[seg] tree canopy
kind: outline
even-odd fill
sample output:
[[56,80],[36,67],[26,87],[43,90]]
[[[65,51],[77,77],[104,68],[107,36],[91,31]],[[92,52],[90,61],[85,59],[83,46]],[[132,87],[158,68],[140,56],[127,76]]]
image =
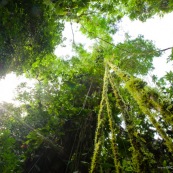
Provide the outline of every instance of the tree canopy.
[[[153,58],[159,58],[166,49],[162,50],[157,49],[153,42],[140,35],[135,39],[127,35],[125,41],[115,45],[113,38],[118,29],[116,25],[124,16],[128,16],[133,20],[138,19],[144,21],[156,14],[161,15],[172,11],[173,5],[172,1],[163,1],[145,0],[137,1],[133,0],[109,1],[66,1],[43,0],[22,1],[4,0],[0,2],[0,46],[0,76],[2,77],[12,71],[18,74],[24,74],[28,77],[36,80],[35,85],[29,89],[27,83],[22,83],[18,86],[16,100],[21,101],[19,106],[8,103],[0,103],[0,172],[5,173],[13,172],[20,173],[54,173],[58,172],[65,173],[87,173],[134,172],[138,173],[159,172],[170,172],[173,167],[173,94],[172,87],[173,71],[168,72],[164,77],[151,76],[155,87],[150,86],[143,78],[153,69]],[[82,44],[73,44],[74,55],[70,59],[54,56],[55,47],[63,42],[62,32],[66,21],[72,23],[78,22],[82,33],[94,42],[88,51]],[[173,59],[172,53],[168,58],[168,64]]]

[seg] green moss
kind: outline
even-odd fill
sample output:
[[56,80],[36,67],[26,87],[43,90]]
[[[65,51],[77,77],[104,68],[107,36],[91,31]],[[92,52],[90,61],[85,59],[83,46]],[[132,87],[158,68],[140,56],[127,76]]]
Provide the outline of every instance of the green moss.
[[98,143],[95,144],[95,147],[94,151],[91,163],[91,168],[89,172],[91,173],[95,172],[95,170],[97,162],[98,158],[97,160],[98,157],[101,145],[101,141],[99,139]]
[[130,78],[130,80],[126,83],[126,87],[129,87],[134,89],[135,90],[141,90],[145,87],[147,83],[141,80],[142,79],[134,78]]

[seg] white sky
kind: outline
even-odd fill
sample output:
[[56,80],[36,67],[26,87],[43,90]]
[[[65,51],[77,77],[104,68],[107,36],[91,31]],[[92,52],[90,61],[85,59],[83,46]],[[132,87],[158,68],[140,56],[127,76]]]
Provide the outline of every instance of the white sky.
[[31,87],[33,86],[35,81],[34,80],[30,80],[24,77],[25,76],[20,76],[18,77],[13,73],[8,74],[5,78],[5,79],[0,80],[0,103],[2,102],[6,102],[17,103],[14,99],[16,89],[15,91],[15,89],[19,84],[25,82],[29,83],[29,85],[27,86]]
[[5,101],[10,101],[12,98],[14,89],[16,86],[16,82],[17,78],[16,78],[15,74],[10,74],[6,76],[6,78],[1,80],[0,83],[0,102]]
[[[129,32],[130,35],[136,37],[140,34],[143,35],[145,39],[153,40],[154,44],[160,49],[164,49],[173,46],[173,23],[171,22],[173,18],[173,13],[172,13],[165,15],[164,18],[155,17],[152,19],[148,19],[147,22],[143,23],[139,21],[136,21],[132,22],[127,18],[125,18],[122,24],[122,31]],[[171,71],[170,70],[172,67],[172,63],[166,64],[166,58],[170,55],[171,51],[171,50],[165,52],[164,56],[163,56],[159,58],[155,58],[154,61],[155,71],[154,69],[153,73],[160,77],[167,71]],[[122,39],[121,35],[124,33],[120,33],[120,36]]]
[[[61,46],[61,45],[57,47],[57,48],[54,53],[58,56],[59,54],[59,56],[68,57],[70,54],[70,56],[74,55],[72,50],[72,46],[73,40],[76,44],[80,43],[84,44],[84,47],[88,49],[90,46],[91,44],[92,46],[93,41],[90,40],[84,35],[79,31],[79,24],[74,23],[71,27],[71,24],[70,23],[66,23],[65,26],[65,30],[63,31],[63,35],[66,39],[63,44],[64,46],[65,44],[65,47]],[[72,31],[73,30],[74,35],[74,39],[73,36]]]
[[[144,35],[145,39],[153,40],[155,44],[158,48],[162,49],[173,46],[173,22],[171,22],[173,18],[173,13],[169,13],[171,14],[166,15],[162,18],[156,17],[154,19],[150,19],[148,20],[144,23],[137,21],[135,21],[131,22],[128,18],[124,18],[123,22],[120,25],[120,32],[117,33],[115,38],[119,42],[123,41],[124,37],[124,32],[128,32],[130,36],[137,37],[139,34]],[[5,79],[0,80],[0,102],[4,101],[7,102],[12,102],[13,96],[14,98],[14,93],[15,89],[20,82],[24,82],[27,80],[23,78],[25,77],[16,77],[15,74],[8,74]],[[63,43],[67,45],[65,46],[67,47],[58,47],[55,52],[58,55],[67,56],[72,53],[71,52],[71,45],[73,41],[71,26],[70,24],[66,24],[66,27],[64,33],[63,31],[64,36],[68,39]],[[172,51],[167,51],[164,56],[161,57],[154,60],[154,64],[156,69],[154,70],[154,74],[156,74],[160,77],[164,75],[165,71],[169,71],[172,67],[172,65],[170,64],[166,64],[166,59],[170,53]],[[92,43],[90,42],[86,42],[86,37],[80,34],[75,32],[79,29],[74,26],[73,25],[74,35],[74,41],[77,43],[81,42],[79,43],[85,42],[87,48]]]

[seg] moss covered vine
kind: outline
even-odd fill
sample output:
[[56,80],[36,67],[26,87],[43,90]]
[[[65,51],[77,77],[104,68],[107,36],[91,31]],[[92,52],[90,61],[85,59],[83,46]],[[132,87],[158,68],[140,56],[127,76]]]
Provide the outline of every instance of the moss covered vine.
[[116,104],[116,107],[121,111],[127,132],[130,143],[129,151],[131,151],[131,159],[133,167],[133,171],[139,173],[145,172],[150,169],[156,164],[153,153],[150,152],[146,146],[145,140],[141,136],[138,132],[132,115],[129,110],[129,106],[123,98],[115,81],[110,70],[111,68],[119,78],[123,81],[128,92],[130,93],[142,112],[144,114],[148,115],[149,120],[156,129],[160,136],[165,140],[165,144],[170,152],[173,153],[173,146],[171,137],[168,136],[163,128],[156,119],[157,116],[161,114],[164,121],[168,123],[172,124],[172,119],[171,121],[170,115],[172,115],[170,110],[164,108],[164,104],[160,101],[165,99],[155,90],[147,86],[147,83],[137,78],[133,77],[121,70],[116,66],[109,62],[105,62],[105,72],[103,80],[102,98],[100,103],[100,107],[98,115],[97,124],[95,135],[95,141],[94,139],[95,146],[90,169],[90,173],[95,172],[98,167],[102,171],[102,165],[97,166],[99,163],[99,156],[102,151],[102,145],[104,145],[104,127],[107,122],[108,124],[111,135],[109,138],[113,157],[115,171],[118,173],[122,172],[123,168],[119,154],[117,142],[117,134],[116,129],[119,129],[116,125],[113,120],[112,113],[112,109],[108,95],[108,86],[110,85],[112,89]]
[[[105,94],[105,99],[107,110],[107,114],[108,118],[109,126],[111,133],[111,139],[110,137],[112,151],[113,153],[114,164],[116,169],[116,172],[119,173],[121,169],[121,166],[119,160],[118,152],[118,148],[116,142],[116,136],[115,131],[113,125],[112,113],[111,108],[109,102],[108,96],[107,94],[108,90],[107,92],[108,87],[104,88],[106,89]],[[106,64],[105,71],[105,79],[106,77],[105,81],[107,87],[108,85],[108,68]]]
[[135,130],[135,126],[133,122],[131,114],[129,111],[128,105],[125,102],[123,98],[120,93],[118,86],[115,86],[115,83],[112,81],[114,81],[111,75],[109,73],[109,79],[114,95],[116,99],[116,106],[121,110],[128,134],[130,141],[131,146],[130,150],[132,151],[132,161],[134,169],[134,172],[140,173],[144,171],[144,169],[142,159],[144,155],[147,157],[148,161],[148,163],[155,163],[155,161],[153,159],[153,154],[148,152],[146,149],[143,149],[140,138],[138,134]]
[[95,146],[93,155],[91,164],[90,173],[93,173],[96,168],[97,161],[97,157],[99,154],[100,148],[102,143],[101,143],[103,136],[102,127],[105,117],[101,115],[103,115],[103,109],[106,104],[108,123],[109,121],[109,126],[111,134],[110,140],[111,144],[111,148],[113,156],[114,164],[116,172],[119,173],[121,172],[121,165],[119,159],[118,152],[118,148],[116,142],[116,136],[115,131],[113,125],[112,114],[109,102],[107,93],[108,91],[108,68],[106,65],[105,70],[105,72],[103,82],[102,100],[101,100],[99,112],[97,122],[97,126],[95,136]]
[[[108,64],[113,71],[114,69],[114,71],[118,77],[122,79],[125,82],[125,86],[129,92],[136,101],[138,103],[139,107],[144,114],[148,115],[150,121],[156,129],[157,131],[160,135],[165,141],[166,146],[167,146],[169,151],[173,153],[173,145],[172,140],[166,133],[159,123],[157,122],[155,118],[157,115],[157,114],[152,112],[151,107],[153,108],[157,107],[156,111],[158,111],[160,110],[160,114],[161,113],[165,112],[162,108],[162,105],[158,103],[152,98],[150,94],[148,97],[146,97],[148,92],[145,92],[147,91],[143,88],[151,89],[148,87],[146,87],[146,83],[140,79],[133,77],[132,77],[121,70],[116,66],[109,62],[108,63]],[[165,119],[169,117],[167,116],[169,115],[165,114],[161,116]],[[159,96],[162,100],[162,98],[160,95]],[[159,106],[161,109],[158,109]],[[156,94],[156,92],[153,93]],[[165,117],[166,115],[166,118]]]

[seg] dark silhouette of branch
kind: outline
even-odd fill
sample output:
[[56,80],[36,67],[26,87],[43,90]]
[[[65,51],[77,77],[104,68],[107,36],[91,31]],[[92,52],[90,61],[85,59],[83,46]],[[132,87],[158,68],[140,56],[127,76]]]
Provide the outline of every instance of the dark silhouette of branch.
[[169,47],[161,50],[158,51],[164,52],[162,51],[166,51],[170,49],[173,49],[173,47]]
[[[147,54],[151,54],[157,52],[163,52],[168,50],[173,49],[173,47],[168,47],[168,48],[151,51],[145,52],[140,53],[140,55],[145,54],[146,55]],[[118,47],[118,45],[116,45],[100,37],[96,36],[95,35],[95,39],[98,39],[114,47]],[[89,30],[87,29],[81,24],[80,24],[82,28],[88,32],[89,33],[93,35],[95,34],[91,31],[87,31]],[[120,48],[119,46],[119,50],[120,49],[131,54],[135,54],[131,52],[130,51],[123,48]]]
[[75,45],[74,33],[73,28],[72,21],[70,19],[71,31],[72,31],[73,43]]

